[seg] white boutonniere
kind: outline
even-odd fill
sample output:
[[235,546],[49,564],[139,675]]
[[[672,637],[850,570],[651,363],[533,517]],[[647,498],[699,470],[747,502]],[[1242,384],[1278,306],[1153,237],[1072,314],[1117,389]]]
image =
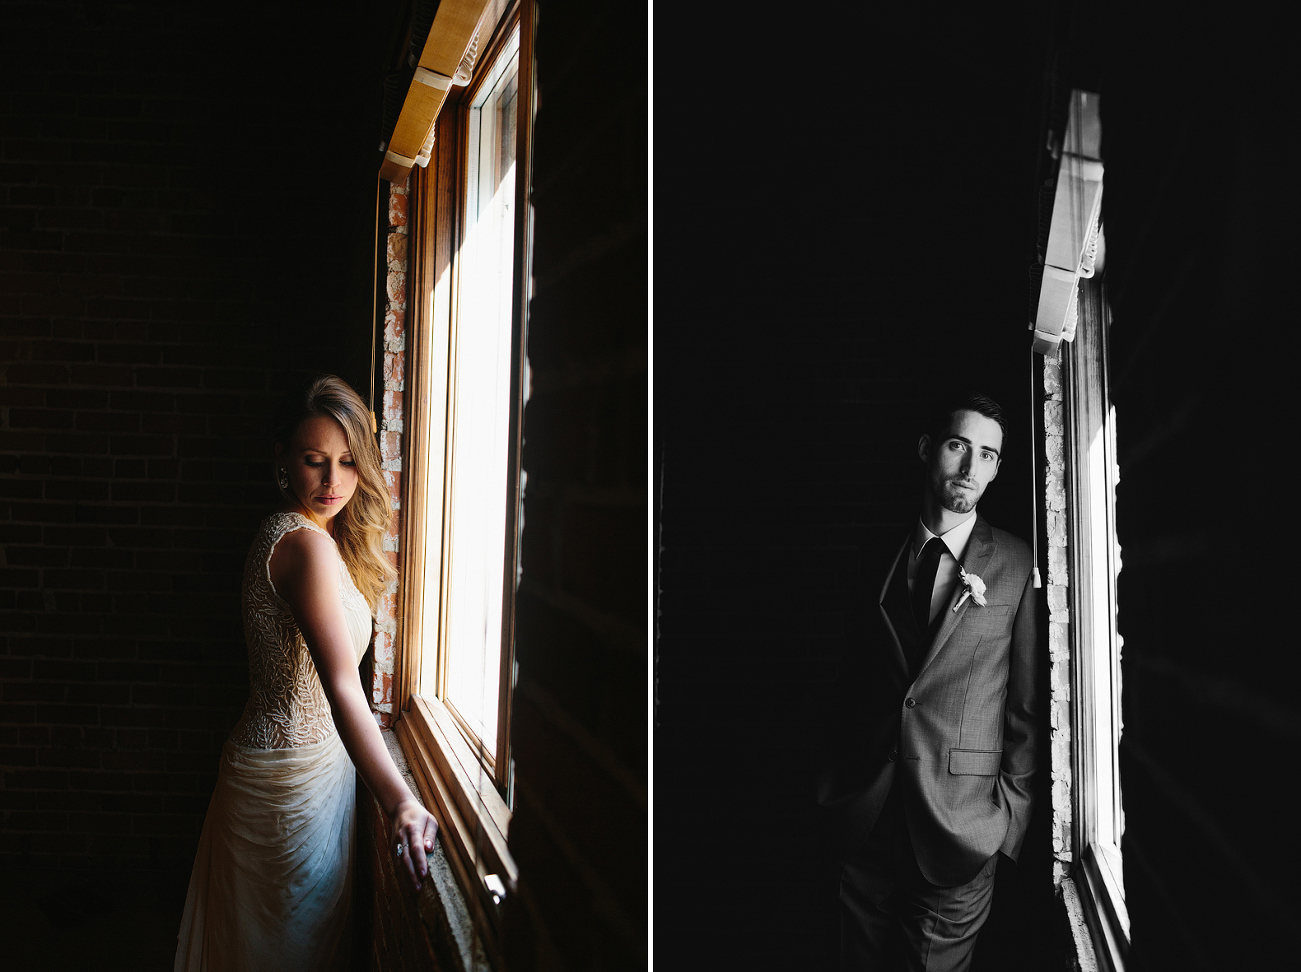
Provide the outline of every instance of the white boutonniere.
[[984,607],[987,603],[984,593],[986,589],[986,585],[980,577],[974,573],[969,573],[960,566],[959,570],[964,589],[962,594],[952,610],[956,612],[969,597],[979,606]]

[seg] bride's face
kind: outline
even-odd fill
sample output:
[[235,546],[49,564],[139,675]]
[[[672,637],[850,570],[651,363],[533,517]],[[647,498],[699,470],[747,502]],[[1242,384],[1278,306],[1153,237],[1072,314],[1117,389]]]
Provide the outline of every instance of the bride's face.
[[305,511],[324,526],[353,498],[358,482],[358,474],[344,429],[337,420],[324,416],[314,416],[301,423],[288,445],[278,450],[278,462],[287,475],[291,491]]

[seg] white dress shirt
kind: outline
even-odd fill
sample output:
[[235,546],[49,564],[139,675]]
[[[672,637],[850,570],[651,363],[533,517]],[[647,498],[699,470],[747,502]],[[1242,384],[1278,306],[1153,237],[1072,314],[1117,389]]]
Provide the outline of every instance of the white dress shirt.
[[[976,515],[974,508],[967,518],[940,537],[946,548],[941,553],[931,597],[929,620],[933,621],[937,615],[947,604],[959,579],[959,567],[975,523]],[[908,560],[907,573],[908,588],[910,595],[914,587],[918,556],[927,541],[936,536],[919,520],[914,533],[914,537]]]

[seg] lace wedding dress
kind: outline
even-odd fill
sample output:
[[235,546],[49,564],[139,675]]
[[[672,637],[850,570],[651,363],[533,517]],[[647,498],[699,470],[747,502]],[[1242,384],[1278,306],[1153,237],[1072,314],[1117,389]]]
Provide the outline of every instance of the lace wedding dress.
[[[274,590],[268,566],[277,543],[288,533],[305,528],[328,535],[298,513],[279,513],[264,520],[245,564],[242,603],[250,670],[250,699],[222,752],[216,788],[202,829],[178,939],[174,972],[302,972],[348,968],[350,891],[354,834],[355,770],[338,736],[317,673],[292,613]],[[371,615],[343,562],[339,558],[339,593],[359,663],[371,636]]]

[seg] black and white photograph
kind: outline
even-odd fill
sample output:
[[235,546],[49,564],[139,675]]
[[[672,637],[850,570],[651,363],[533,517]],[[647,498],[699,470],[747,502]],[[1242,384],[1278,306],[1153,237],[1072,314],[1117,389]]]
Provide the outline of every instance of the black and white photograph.
[[[654,961],[664,968],[1017,971],[1282,969],[1299,967],[1290,754],[1301,728],[1289,550],[1297,349],[1293,302],[1298,193],[1291,180],[1296,84],[1279,19],[1250,6],[1062,2],[994,5],[827,5],[726,12],[692,25],[699,47],[676,71],[690,92],[666,94],[662,68],[656,76],[653,362],[657,585],[653,807]],[[690,161],[669,167],[666,143]]]

